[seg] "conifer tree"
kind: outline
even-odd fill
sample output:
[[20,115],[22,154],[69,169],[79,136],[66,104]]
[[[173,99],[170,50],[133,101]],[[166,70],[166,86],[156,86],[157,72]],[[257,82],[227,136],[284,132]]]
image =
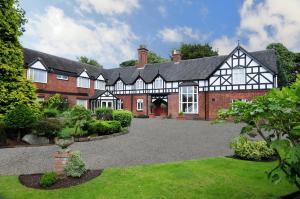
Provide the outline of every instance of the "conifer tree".
[[24,25],[26,22],[24,15],[24,11],[20,8],[17,0],[0,0],[0,114],[4,114],[13,109],[19,104],[23,104],[31,106],[34,106],[36,98],[35,89],[31,81],[27,81],[24,67],[23,50],[19,42],[19,38],[24,31]]

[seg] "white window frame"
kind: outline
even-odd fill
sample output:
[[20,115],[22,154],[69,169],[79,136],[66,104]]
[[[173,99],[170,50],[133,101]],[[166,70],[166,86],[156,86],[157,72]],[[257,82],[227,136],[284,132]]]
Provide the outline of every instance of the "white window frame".
[[135,84],[136,91],[137,90],[143,89],[143,80],[139,79],[138,79]]
[[116,108],[119,110],[122,110],[123,108],[123,101],[124,100],[120,99],[118,101],[117,99],[117,104]]
[[58,80],[62,80],[67,81],[68,80],[68,76],[64,75],[57,74],[56,77]]
[[[90,79],[88,78],[79,76],[77,79],[77,87],[84,88],[90,88]],[[87,81],[87,85],[84,84],[83,81]]]
[[100,90],[105,90],[105,85],[106,87],[105,82],[106,81],[99,80],[95,80],[95,84],[94,82],[95,86],[94,84],[95,89]]
[[163,79],[161,77],[157,77],[154,82],[154,85],[156,89],[160,89],[163,88]]
[[116,87],[115,85],[116,90],[123,90],[123,85],[124,85],[122,81],[120,79],[118,82],[117,80]]
[[[47,83],[48,75],[47,71],[45,70],[38,69],[34,68],[28,68],[27,73],[27,79],[31,79],[33,82],[40,83]],[[41,72],[39,73],[44,75],[45,76],[41,79],[36,79],[36,76],[35,76],[37,72]]]
[[233,68],[232,71],[232,84],[236,84],[234,85],[241,84],[245,84],[246,82],[246,72],[245,68],[240,68],[241,67],[237,68]]
[[[196,86],[184,86],[179,88],[179,108],[180,112],[182,112],[186,114],[198,114],[199,105],[198,87]],[[183,107],[185,103],[188,108],[189,103],[190,104],[192,104],[192,108],[190,112],[187,107],[187,112],[186,110],[185,112]],[[192,99],[190,102],[188,96],[191,95],[192,95]],[[184,95],[186,95],[186,101],[183,101]]]
[[76,99],[76,105],[83,106],[87,109],[88,107],[88,100],[80,99]]
[[143,111],[143,105],[144,107],[143,103],[143,99],[137,99],[137,103],[136,107],[137,111]]

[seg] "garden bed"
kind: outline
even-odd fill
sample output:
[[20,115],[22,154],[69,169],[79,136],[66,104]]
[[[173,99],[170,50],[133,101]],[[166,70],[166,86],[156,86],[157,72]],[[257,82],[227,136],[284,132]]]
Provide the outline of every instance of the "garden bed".
[[54,189],[65,188],[77,185],[84,183],[93,179],[101,174],[103,170],[86,170],[88,171],[79,178],[76,178],[64,176],[58,179],[56,183],[49,187],[44,187],[40,186],[40,182],[41,176],[44,174],[34,174],[20,175],[19,178],[20,183],[27,187],[39,189],[50,189],[48,190]]
[[84,137],[74,138],[75,142],[81,142],[92,141],[105,139],[114,137],[122,135],[129,133],[129,130],[127,129],[122,130],[121,132],[107,135],[97,136],[92,136]]
[[261,162],[273,162],[277,160],[279,159],[275,156],[273,156],[269,158],[262,158],[261,160],[249,159],[242,158],[236,155],[232,155],[230,156],[225,156],[226,158],[230,158],[240,160],[248,161]]

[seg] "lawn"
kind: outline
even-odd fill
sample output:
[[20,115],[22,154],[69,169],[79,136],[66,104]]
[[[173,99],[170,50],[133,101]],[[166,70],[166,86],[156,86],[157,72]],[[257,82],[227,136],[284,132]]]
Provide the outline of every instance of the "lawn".
[[98,177],[84,184],[66,189],[48,191],[31,189],[23,186],[19,183],[17,176],[0,176],[0,198],[9,198],[13,199],[20,198],[24,199],[28,198],[32,199],[53,198],[57,199],[64,198],[80,199],[85,198],[140,198],[219,198],[275,198],[296,191],[296,188],[284,181],[277,185],[273,185],[267,178],[265,172],[273,167],[276,163],[260,163],[248,161],[243,161],[226,158],[211,158],[209,159],[186,161],[171,163],[140,166],[124,168],[115,168],[107,169]]

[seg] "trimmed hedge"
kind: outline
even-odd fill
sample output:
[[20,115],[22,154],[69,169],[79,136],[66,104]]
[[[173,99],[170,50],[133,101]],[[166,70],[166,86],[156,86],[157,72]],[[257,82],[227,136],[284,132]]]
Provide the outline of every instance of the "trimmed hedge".
[[121,123],[118,121],[105,121],[95,120],[89,124],[88,130],[89,134],[107,135],[120,132],[121,130]]
[[113,118],[113,110],[110,108],[99,108],[95,110],[97,119],[106,120],[112,120]]
[[274,152],[271,148],[268,147],[266,142],[262,140],[258,141],[253,141],[248,139],[244,136],[240,136],[238,137],[233,139],[233,140],[230,145],[230,147],[234,150],[234,154],[239,157],[243,159],[254,160],[270,159],[273,156]]
[[132,112],[125,110],[114,110],[113,113],[113,120],[119,121],[120,122],[122,127],[126,127],[130,126],[133,116]]

